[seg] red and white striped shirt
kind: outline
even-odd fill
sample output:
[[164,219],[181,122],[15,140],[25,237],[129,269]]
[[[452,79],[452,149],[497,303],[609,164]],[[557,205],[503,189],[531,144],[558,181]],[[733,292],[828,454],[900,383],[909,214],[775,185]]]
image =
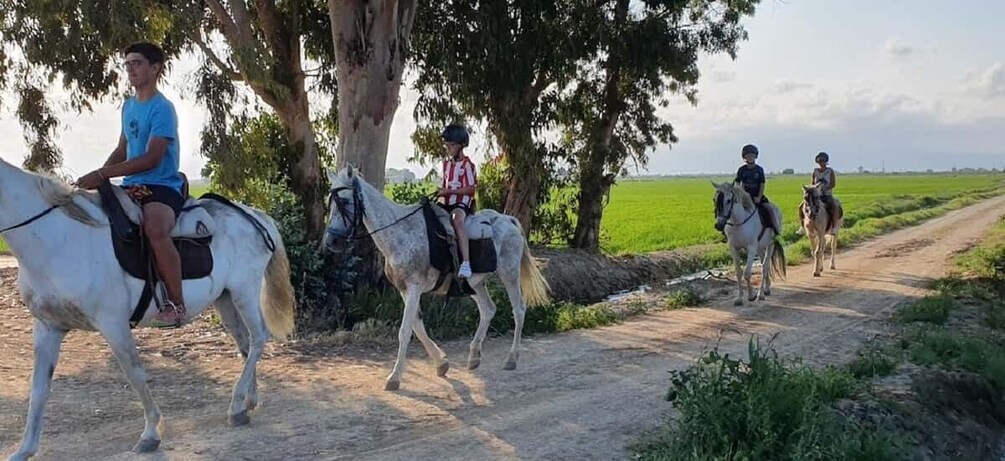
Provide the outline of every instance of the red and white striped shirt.
[[[466,155],[457,160],[452,159],[444,161],[441,187],[448,190],[455,190],[471,186],[476,186],[477,179],[474,165]],[[473,194],[451,194],[440,198],[445,205],[463,204],[470,207],[474,198]]]

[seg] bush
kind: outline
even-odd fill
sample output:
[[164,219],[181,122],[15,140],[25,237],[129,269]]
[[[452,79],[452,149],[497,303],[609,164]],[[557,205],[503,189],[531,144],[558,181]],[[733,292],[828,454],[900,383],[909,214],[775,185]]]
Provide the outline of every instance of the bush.
[[666,432],[656,439],[634,448],[641,459],[681,460],[702,459],[768,459],[779,460],[812,459],[896,459],[896,449],[890,439],[843,416],[831,407],[836,400],[850,396],[858,384],[849,372],[831,368],[816,371],[798,362],[780,359],[768,343],[766,348],[752,338],[748,345],[749,360],[745,362],[720,353],[717,348],[701,357],[697,364],[686,370],[671,372],[671,385],[666,396],[680,412],[680,417],[669,425]]
[[338,289],[348,285],[353,275],[352,270],[354,261],[348,261],[348,264],[335,264],[327,251],[320,251],[316,242],[309,241],[303,223],[305,219],[303,207],[292,193],[280,186],[269,186],[270,203],[267,211],[276,222],[283,240],[290,264],[291,282],[294,288],[298,305],[296,307],[296,324],[298,334],[328,331],[350,327],[350,318],[345,310],[339,309],[340,303],[336,294]]
[[402,183],[389,184],[385,186],[385,194],[391,198],[396,203],[408,205],[418,203],[422,198],[430,196],[436,189],[434,184],[427,182],[404,182]]

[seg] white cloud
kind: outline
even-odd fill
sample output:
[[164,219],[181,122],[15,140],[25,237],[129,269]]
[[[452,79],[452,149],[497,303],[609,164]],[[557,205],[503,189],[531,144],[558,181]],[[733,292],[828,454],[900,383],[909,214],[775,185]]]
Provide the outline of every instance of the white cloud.
[[981,98],[996,98],[1005,97],[1005,64],[1000,61],[994,63],[983,72],[978,72],[972,71],[965,77],[961,88],[964,93]]
[[905,59],[920,52],[920,49],[905,43],[899,38],[895,37],[887,39],[883,46],[883,52],[888,56],[894,59]]
[[772,89],[773,92],[779,94],[785,94],[805,90],[809,90],[813,88],[813,84],[802,82],[784,81],[780,81],[775,83]]
[[737,78],[737,73],[734,71],[713,71],[710,76],[713,81],[719,83],[723,83],[735,81]]

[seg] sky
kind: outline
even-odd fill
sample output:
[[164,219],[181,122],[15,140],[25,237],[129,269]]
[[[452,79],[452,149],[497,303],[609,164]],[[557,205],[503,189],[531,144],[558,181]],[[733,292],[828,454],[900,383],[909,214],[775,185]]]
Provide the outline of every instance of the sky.
[[[1005,33],[999,23],[1005,15],[1005,2],[998,0],[939,1],[931,0],[764,0],[753,17],[743,20],[750,37],[741,44],[735,61],[725,55],[701,56],[697,106],[677,96],[661,115],[674,124],[679,143],[654,147],[647,169],[631,168],[633,174],[684,174],[733,172],[740,163],[740,147],[750,142],[760,147],[760,162],[769,172],[789,168],[809,172],[816,152],[826,150],[836,171],[874,170],[896,171],[976,167],[1005,168]],[[75,177],[101,165],[117,141],[120,126],[117,104],[96,104],[94,113],[65,113],[57,141],[64,153],[64,172]],[[186,87],[198,63],[190,56],[175,63],[161,92],[174,101],[180,121],[181,169],[192,177],[198,176],[205,160],[199,153],[198,135],[206,116]],[[392,126],[387,167],[408,168],[422,175],[428,168],[407,161],[414,149],[409,138],[416,125],[411,115],[418,95],[405,84]],[[9,103],[0,110],[0,157],[20,165],[27,150]],[[476,132],[469,150],[476,163],[485,159],[484,139]]]

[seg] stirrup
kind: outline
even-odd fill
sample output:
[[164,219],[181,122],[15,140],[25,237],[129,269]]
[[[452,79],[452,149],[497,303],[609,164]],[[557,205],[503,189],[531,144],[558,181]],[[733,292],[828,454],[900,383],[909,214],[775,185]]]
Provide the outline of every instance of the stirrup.
[[[177,305],[169,300],[165,300],[164,305],[164,309],[157,313],[151,321],[149,326],[154,328],[169,329],[181,327],[184,322],[186,315],[186,310],[184,305]],[[173,314],[173,319],[162,317],[169,316]]]

